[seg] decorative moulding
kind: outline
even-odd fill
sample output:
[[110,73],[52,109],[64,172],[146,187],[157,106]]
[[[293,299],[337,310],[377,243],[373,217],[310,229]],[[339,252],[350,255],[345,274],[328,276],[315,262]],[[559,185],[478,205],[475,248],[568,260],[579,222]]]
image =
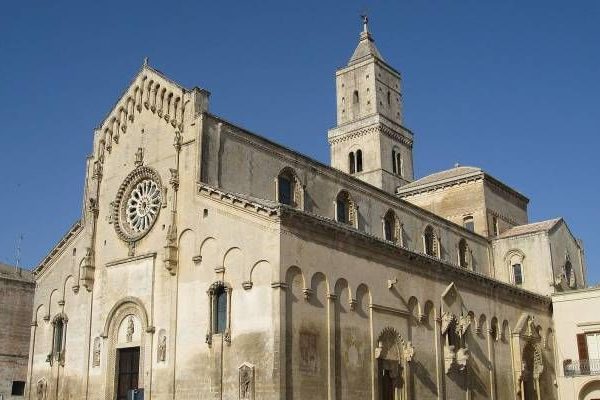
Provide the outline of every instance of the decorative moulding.
[[156,252],[149,252],[151,253],[147,253],[135,256],[119,259],[111,261],[105,264],[106,267],[111,267],[140,260],[148,258],[154,258],[158,255],[157,254]]

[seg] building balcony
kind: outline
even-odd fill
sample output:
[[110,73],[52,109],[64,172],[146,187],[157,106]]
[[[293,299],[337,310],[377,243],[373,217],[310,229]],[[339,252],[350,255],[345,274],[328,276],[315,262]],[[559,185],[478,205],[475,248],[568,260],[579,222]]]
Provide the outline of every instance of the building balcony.
[[569,377],[591,375],[600,375],[600,359],[593,359],[589,360],[565,360],[563,363],[564,376]]

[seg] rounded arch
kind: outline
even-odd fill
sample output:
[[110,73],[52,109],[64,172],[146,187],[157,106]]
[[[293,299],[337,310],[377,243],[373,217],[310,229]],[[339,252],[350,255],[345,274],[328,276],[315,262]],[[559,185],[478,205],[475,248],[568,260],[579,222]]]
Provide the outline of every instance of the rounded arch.
[[423,232],[423,252],[427,255],[434,257],[439,257],[439,248],[438,237],[435,232],[431,225],[427,225]]
[[306,288],[306,280],[302,271],[298,266],[292,265],[287,269],[286,274],[286,278],[285,282],[290,286],[296,277],[296,276],[300,276],[302,285],[302,288]]
[[33,319],[32,323],[36,323],[37,324],[39,322],[40,318],[43,319],[45,315],[44,312],[44,304],[39,304],[35,309],[34,313],[33,314]]
[[368,317],[368,312],[369,308],[372,303],[372,298],[371,293],[369,288],[366,284],[362,283],[357,286],[356,292],[356,299],[357,303],[356,305],[356,309],[360,316],[365,318]]
[[148,330],[150,329],[147,311],[141,300],[136,297],[129,296],[117,301],[113,306],[107,315],[101,337],[105,338],[109,336],[110,329],[117,323],[121,321],[116,321],[123,311],[129,312],[135,314],[139,317],[141,323],[144,330]]
[[329,285],[329,281],[327,277],[324,273],[320,272],[316,272],[312,275],[311,280],[310,289],[311,289],[316,292],[317,287],[322,283],[324,283],[326,291],[326,295],[327,294],[331,293],[331,289]]
[[303,209],[304,207],[304,185],[296,172],[293,168],[286,166],[279,171],[276,179],[277,193],[276,192],[278,202],[289,205],[296,208]]
[[505,319],[504,321],[503,319],[501,330],[501,338],[504,342],[508,341],[508,340],[510,336],[510,326],[509,321]]
[[351,289],[347,280],[343,278],[339,278],[336,282],[334,288],[334,293],[337,298],[336,306],[338,311],[342,313],[347,312],[352,309],[355,304],[353,300]]
[[487,319],[486,315],[482,313],[479,317],[477,324],[477,328],[476,329],[478,333],[482,334],[487,331]]
[[193,233],[193,229],[189,228],[184,228],[179,235],[178,240],[179,243],[181,243],[181,240],[184,235],[185,234],[189,232],[189,233]]
[[336,197],[335,203],[336,209],[335,216],[337,221],[343,223],[350,225],[357,228],[357,217],[356,202],[347,190],[340,190]]
[[199,254],[201,263],[214,263],[213,267],[218,263],[217,256],[217,240],[213,237],[208,237],[204,238],[199,247]]
[[270,268],[270,264],[267,260],[261,259],[253,264],[250,268],[248,272],[248,279],[251,283],[253,280],[253,274],[256,268],[262,265],[265,265]]
[[591,400],[600,397],[600,380],[596,379],[594,380],[590,380],[584,383],[579,390],[578,400]]
[[396,213],[393,209],[389,209],[386,213],[383,218],[383,231],[384,239],[392,242],[397,244],[401,242],[401,228],[399,219]]
[[497,317],[494,316],[490,321],[490,324],[489,333],[492,338],[492,339],[497,340],[499,339],[499,325]]
[[411,296],[408,301],[407,304],[408,309],[413,317],[413,321],[419,321],[420,319],[421,313],[422,315],[421,307],[418,300],[415,296]]
[[230,247],[224,254],[222,262],[222,267],[226,269],[237,267],[237,268],[241,268],[242,264],[242,252],[240,248],[236,247]]
[[77,284],[77,282],[75,282],[75,277],[71,274],[69,274],[65,279],[63,285],[61,298],[64,302],[65,301],[67,292],[67,285],[69,281],[74,281],[74,283],[71,287]]
[[[54,307],[58,308],[58,302],[57,297],[61,295],[60,294],[58,289],[52,289],[49,295],[48,302],[48,312],[47,316],[49,317],[54,311]],[[56,301],[56,304],[52,303]]]
[[424,303],[423,312],[424,318],[423,322],[428,326],[432,326],[432,324],[435,319],[435,307],[434,303],[430,300],[428,300]]

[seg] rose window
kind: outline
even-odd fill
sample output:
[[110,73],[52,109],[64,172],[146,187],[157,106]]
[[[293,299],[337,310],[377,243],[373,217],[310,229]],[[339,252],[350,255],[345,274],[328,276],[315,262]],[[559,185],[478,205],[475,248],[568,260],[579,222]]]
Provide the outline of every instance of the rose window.
[[157,183],[148,179],[138,183],[132,191],[127,202],[126,211],[127,222],[132,230],[136,232],[140,232],[144,231],[151,226],[159,211],[161,200],[161,194]]
[[163,192],[160,177],[154,169],[147,167],[141,166],[132,171],[125,179],[118,191],[113,211],[113,219],[116,231],[123,240],[130,242],[137,241],[150,231],[157,219],[161,208],[163,205]]

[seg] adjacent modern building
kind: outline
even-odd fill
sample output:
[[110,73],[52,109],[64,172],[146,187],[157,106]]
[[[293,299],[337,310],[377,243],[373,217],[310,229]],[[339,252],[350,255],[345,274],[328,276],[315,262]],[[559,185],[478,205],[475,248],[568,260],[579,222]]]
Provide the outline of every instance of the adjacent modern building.
[[20,268],[0,263],[0,400],[11,400],[24,399],[27,373],[28,355],[30,339],[30,332],[35,284],[31,272]]
[[94,132],[93,148],[87,160],[82,216],[35,270],[36,287],[28,378],[28,399],[126,399],[134,393],[147,399],[345,399],[495,399],[550,400],[558,398],[551,293],[585,287],[585,267],[582,247],[562,219],[530,223],[527,197],[478,168],[460,166],[415,180],[413,166],[413,132],[404,126],[402,76],[379,52],[365,22],[358,44],[346,66],[336,72],[337,125],[327,133],[331,152],[331,165],[323,164],[209,113],[209,91],[184,87],[145,63]]
[[561,293],[552,294],[555,329],[557,376],[560,400],[600,400],[600,286]]

